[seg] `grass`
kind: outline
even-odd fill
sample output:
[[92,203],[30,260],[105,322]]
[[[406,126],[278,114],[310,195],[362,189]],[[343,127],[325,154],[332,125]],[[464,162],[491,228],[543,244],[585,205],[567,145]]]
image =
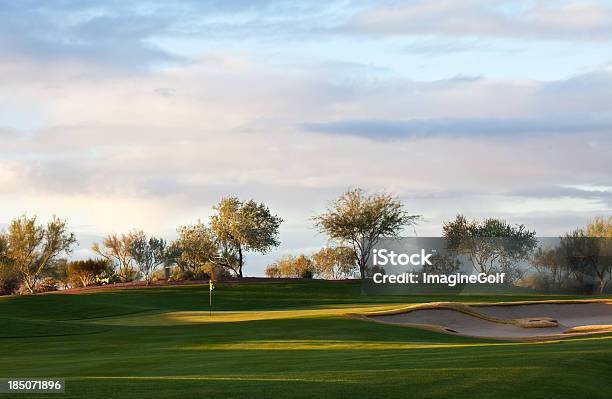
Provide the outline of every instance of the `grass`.
[[[109,291],[71,295],[49,295],[0,298],[0,377],[48,377],[67,378],[66,394],[56,396],[63,398],[175,398],[194,397],[221,398],[244,397],[307,398],[364,397],[407,398],[608,398],[612,387],[612,334],[541,343],[517,343],[474,339],[346,318],[343,313],[366,309],[382,309],[413,303],[454,300],[469,302],[550,299],[555,297],[469,295],[455,296],[365,297],[356,284],[314,282],[217,285],[214,316],[208,317],[208,291],[205,285]],[[27,394],[14,394],[15,398],[27,398]]]

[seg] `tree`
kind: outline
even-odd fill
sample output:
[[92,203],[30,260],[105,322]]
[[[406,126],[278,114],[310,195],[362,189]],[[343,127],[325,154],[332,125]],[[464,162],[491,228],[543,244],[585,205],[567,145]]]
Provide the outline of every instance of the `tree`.
[[9,261],[7,252],[8,250],[8,240],[5,234],[1,232],[0,233],[0,266],[7,264]]
[[527,230],[524,225],[512,226],[502,219],[489,218],[482,220],[473,220],[469,221],[460,213],[453,221],[446,222],[443,227],[444,236],[447,242],[447,247],[451,252],[468,257],[478,272],[488,274],[498,271],[507,273],[510,282],[521,277],[522,273],[521,269],[517,266],[519,261],[526,260],[535,248],[537,244],[534,231]]
[[72,246],[77,242],[73,233],[68,232],[66,221],[53,216],[46,225],[38,225],[36,216],[29,218],[24,215],[11,222],[8,229],[6,255],[21,278],[25,287],[29,293],[35,293],[37,283],[45,271],[53,265],[59,255],[70,253]]
[[351,277],[355,275],[357,270],[357,266],[355,260],[355,255],[353,249],[348,247],[340,246],[338,247],[325,247],[312,255],[312,259],[315,265],[316,272],[326,279],[330,279],[334,280]]
[[235,197],[228,197],[221,200],[214,208],[215,212],[210,219],[210,227],[219,251],[216,257],[210,261],[230,269],[239,277],[243,277],[244,253],[248,251],[258,252],[264,254],[280,244],[278,237],[278,230],[283,220],[270,212],[269,208],[262,203],[257,203],[252,200],[244,202]]
[[94,243],[92,247],[93,251],[107,260],[117,269],[117,274],[122,282],[132,281],[135,277],[135,271],[133,266],[134,262],[131,252],[132,247],[133,235],[127,234],[123,234],[120,236],[113,234],[107,236],[104,240],[101,247],[98,243]]
[[561,238],[560,245],[552,248],[545,248],[539,247],[535,252],[532,259],[531,264],[537,272],[535,283],[541,288],[564,288],[572,282],[579,282],[580,276],[567,260],[565,248],[566,244],[570,238],[568,234],[565,238]]
[[168,250],[168,258],[174,261],[182,272],[192,273],[203,267],[213,259],[218,258],[218,248],[211,231],[202,223],[199,220],[196,224],[192,225],[183,226],[178,229],[179,236],[170,246]]
[[153,274],[157,268],[166,262],[168,257],[166,241],[164,239],[153,237],[147,238],[143,231],[137,231],[129,234],[130,238],[130,246],[129,251],[131,257],[137,265],[147,285],[151,283],[153,278]]
[[404,227],[416,224],[421,217],[420,215],[411,215],[406,212],[403,205],[397,197],[384,192],[370,195],[358,188],[349,190],[329,205],[325,213],[312,217],[316,227],[319,231],[328,235],[331,240],[349,246],[353,249],[356,262],[359,267],[360,277],[365,279],[365,270],[371,251],[381,237],[397,237]]
[[7,253],[8,249],[8,240],[5,234],[0,231],[0,295],[10,295],[19,288],[20,280],[12,265]]
[[[539,273],[538,277],[545,285],[557,288],[570,288],[582,291],[595,289],[598,293],[603,294],[612,278],[612,227],[612,218],[606,219],[598,217],[588,223],[586,227],[574,230],[560,237],[558,245],[551,248],[539,248],[533,257],[532,264]],[[592,285],[596,283],[596,289]]]
[[67,278],[70,283],[74,285],[78,285],[82,287],[86,287],[96,283],[96,278],[107,270],[109,266],[109,262],[105,259],[89,259],[85,260],[79,260],[68,262],[67,267]]
[[612,216],[606,219],[602,217],[596,217],[587,224],[585,231],[585,235],[590,238],[595,239],[597,247],[597,260],[590,265],[598,281],[599,293],[602,294],[605,292],[607,286],[612,279]]

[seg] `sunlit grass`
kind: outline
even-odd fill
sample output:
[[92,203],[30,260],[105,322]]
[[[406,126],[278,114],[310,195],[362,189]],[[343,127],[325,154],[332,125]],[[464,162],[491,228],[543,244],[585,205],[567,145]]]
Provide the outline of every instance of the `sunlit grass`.
[[390,310],[406,305],[400,304],[386,304],[382,305],[356,306],[341,305],[337,307],[329,305],[323,308],[311,309],[281,310],[246,311],[183,311],[143,314],[103,318],[90,321],[97,324],[143,326],[160,326],[208,323],[222,323],[246,321],[283,319],[313,317],[324,317],[344,315],[351,313],[359,313]]

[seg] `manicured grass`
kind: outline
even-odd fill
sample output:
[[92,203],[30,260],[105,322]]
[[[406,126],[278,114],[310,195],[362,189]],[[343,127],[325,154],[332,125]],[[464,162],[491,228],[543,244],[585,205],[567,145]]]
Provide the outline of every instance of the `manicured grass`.
[[[473,302],[548,299],[554,297],[500,296],[451,296],[363,297],[357,284],[314,282],[291,283],[231,284],[217,286],[213,318],[207,317],[208,293],[206,285],[111,291],[74,295],[51,295],[0,298],[0,377],[50,377],[67,378],[67,391],[60,398],[86,397],[173,398],[197,397],[216,398],[247,397],[302,398],[363,397],[408,398],[609,398],[612,388],[612,334],[544,343],[519,343],[480,340],[346,318],[344,312],[424,302],[454,300]],[[14,398],[41,397],[36,395],[15,394]]]

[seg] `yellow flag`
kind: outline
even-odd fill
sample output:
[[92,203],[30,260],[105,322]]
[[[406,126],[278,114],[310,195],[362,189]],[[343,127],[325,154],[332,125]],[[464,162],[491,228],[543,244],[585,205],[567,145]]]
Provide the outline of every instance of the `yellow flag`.
[[213,290],[215,287],[212,280],[213,279],[209,280],[209,291],[213,291]]

